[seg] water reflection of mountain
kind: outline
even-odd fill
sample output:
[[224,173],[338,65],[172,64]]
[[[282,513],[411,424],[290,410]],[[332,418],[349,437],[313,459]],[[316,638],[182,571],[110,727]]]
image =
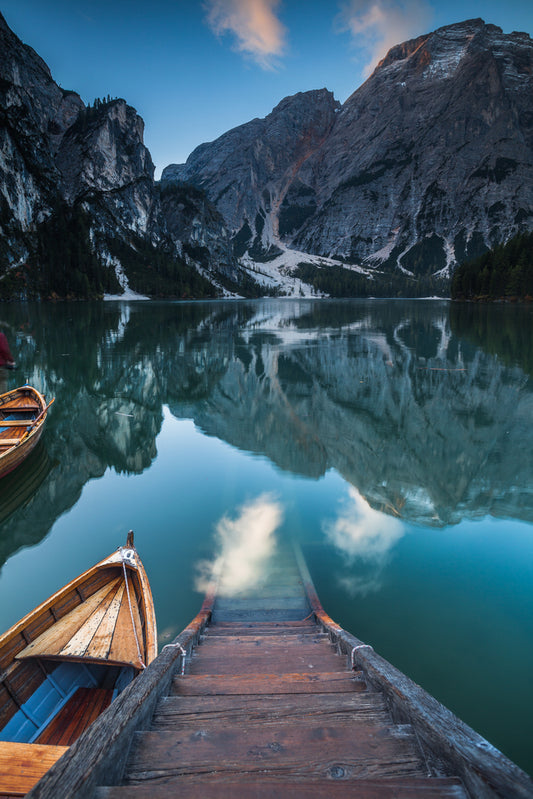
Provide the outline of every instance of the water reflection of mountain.
[[[77,501],[84,484],[110,467],[120,472],[142,472],[153,461],[165,403],[177,417],[193,418],[203,430],[245,450],[265,454],[281,468],[316,479],[331,467],[339,471],[372,505],[396,515],[437,524],[488,513],[533,519],[533,450],[530,432],[533,404],[530,380],[520,363],[522,329],[532,330],[530,309],[497,309],[501,342],[492,326],[489,345],[483,350],[483,328],[468,321],[470,311],[440,303],[300,302],[181,304],[6,306],[2,321],[12,324],[11,338],[20,364],[18,382],[28,381],[56,399],[44,441],[50,458],[57,464],[37,489],[31,504],[0,525],[4,556],[18,547],[29,524],[40,539],[60,515]],[[509,339],[515,330],[511,359]]]
[[[204,399],[170,403],[176,416],[191,416],[204,430],[246,450],[264,453],[281,467],[315,478],[334,467],[375,506],[404,517],[436,524],[489,513],[529,519],[533,517],[533,461],[528,420],[532,419],[533,399],[528,379],[518,367],[511,368],[454,336],[449,326],[447,307],[412,306],[408,314],[404,305],[392,309],[380,306],[360,309],[361,317],[329,330],[299,326],[300,340],[290,328],[274,339],[257,334],[248,337],[244,359],[237,346],[224,374]],[[327,304],[320,313],[332,312]]]

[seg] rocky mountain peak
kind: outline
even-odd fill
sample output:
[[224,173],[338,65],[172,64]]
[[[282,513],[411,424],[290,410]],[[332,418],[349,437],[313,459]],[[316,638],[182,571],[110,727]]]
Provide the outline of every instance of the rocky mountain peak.
[[283,99],[264,120],[254,120],[195,150],[184,165],[167,167],[162,181],[183,180],[201,185],[236,235],[237,247],[259,261],[273,248],[278,254],[286,246],[321,256],[335,256],[354,264],[379,265],[416,275],[422,272],[448,276],[456,263],[533,225],[533,117],[530,110],[533,85],[533,45],[528,34],[504,34],[501,29],[478,18],[451,25],[393,47],[368,79],[341,107],[327,90],[303,93]]
[[202,187],[214,202],[233,231],[247,230],[246,236],[260,248],[275,244],[278,238],[279,210],[294,181],[295,175],[323,143],[333,125],[336,111],[341,107],[330,91],[323,89],[300,93],[285,98],[263,119],[255,119],[228,132],[212,143],[202,145],[193,152],[185,164],[168,166],[162,173],[162,185],[174,182],[191,182]]

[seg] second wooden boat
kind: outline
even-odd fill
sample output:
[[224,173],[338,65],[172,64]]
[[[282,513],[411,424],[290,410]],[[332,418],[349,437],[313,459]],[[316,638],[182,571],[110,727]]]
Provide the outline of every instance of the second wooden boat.
[[43,432],[49,406],[53,400],[47,405],[44,397],[34,388],[30,386],[23,386],[0,395],[0,479],[21,464],[36,446]]
[[31,612],[0,637],[0,795],[24,795],[44,772],[108,706],[117,695],[157,656],[157,630],[152,596],[145,570],[133,544],[131,532],[126,545],[70,582]]

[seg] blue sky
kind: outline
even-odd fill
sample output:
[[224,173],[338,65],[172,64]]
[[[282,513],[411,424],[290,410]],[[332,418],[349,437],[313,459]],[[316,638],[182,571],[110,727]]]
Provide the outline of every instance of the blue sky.
[[156,178],[165,165],[184,161],[195,146],[255,117],[264,117],[284,97],[300,91],[326,87],[342,102],[365,80],[373,64],[393,44],[457,21],[478,17],[502,27],[505,32],[520,30],[533,34],[533,0],[415,0],[172,0],[89,0],[0,0],[0,9],[13,31],[43,57],[60,86],[77,91],[86,103],[98,96],[124,97],[145,120],[145,142],[157,167]]

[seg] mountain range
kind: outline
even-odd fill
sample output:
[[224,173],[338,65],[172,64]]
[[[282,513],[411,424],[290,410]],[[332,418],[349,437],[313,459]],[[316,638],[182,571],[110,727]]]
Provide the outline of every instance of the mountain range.
[[151,155],[143,142],[144,122],[124,100],[107,97],[87,107],[76,92],[59,88],[43,60],[14,34],[0,17],[0,297],[129,295],[170,296],[256,295],[270,293],[416,294],[430,289],[446,295],[456,265],[521,232],[533,230],[533,42],[527,33],[507,33],[478,19],[451,25],[392,48],[365,83],[341,105],[327,89],[302,92],[282,100],[267,117],[251,121],[194,150],[185,164],[167,166],[156,183]]

